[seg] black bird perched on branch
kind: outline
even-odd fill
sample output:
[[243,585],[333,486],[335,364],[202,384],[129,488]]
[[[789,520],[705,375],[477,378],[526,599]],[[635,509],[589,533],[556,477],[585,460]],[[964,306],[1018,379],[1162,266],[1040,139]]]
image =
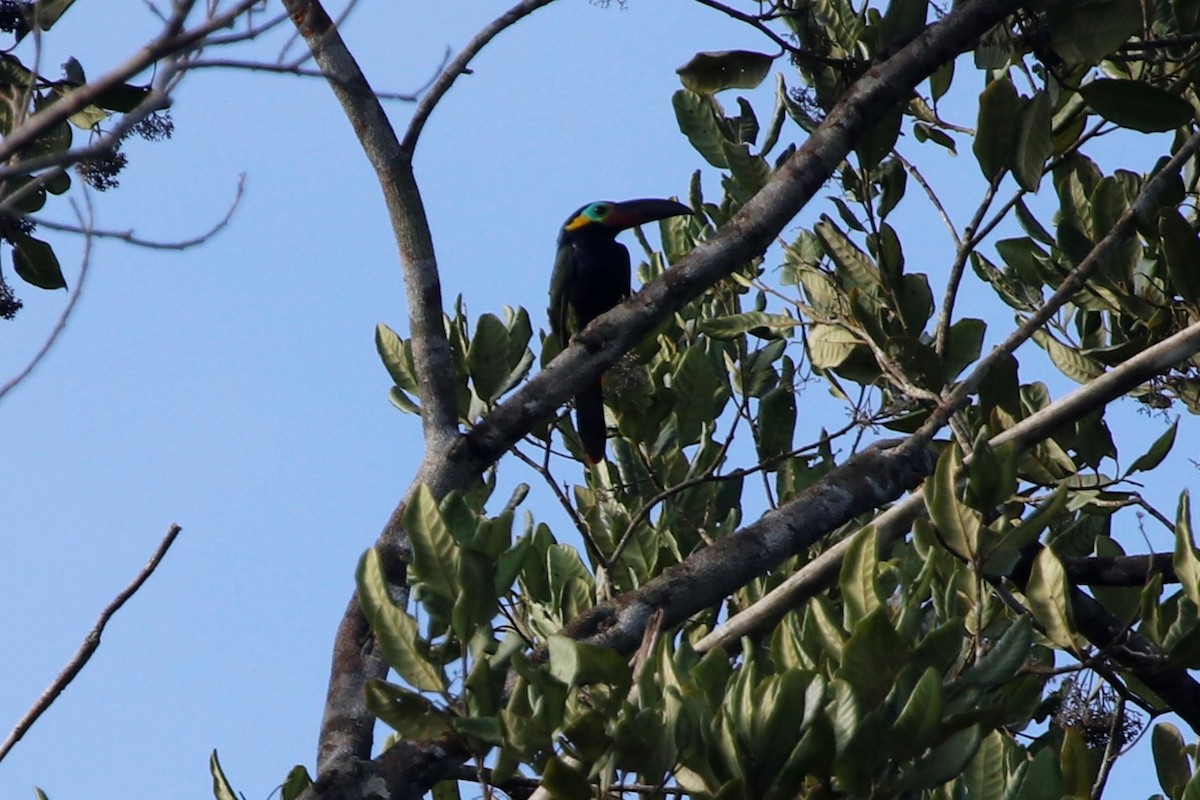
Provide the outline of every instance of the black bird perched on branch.
[[[599,201],[584,206],[569,217],[560,232],[555,264],[551,279],[549,317],[551,331],[564,350],[572,337],[594,319],[631,295],[630,257],[627,248],[614,239],[619,232],[649,222],[692,213],[690,207],[671,200],[657,199],[637,199],[623,202]],[[604,460],[606,433],[601,379],[597,378],[595,384],[580,392],[575,399],[577,428],[589,464]]]

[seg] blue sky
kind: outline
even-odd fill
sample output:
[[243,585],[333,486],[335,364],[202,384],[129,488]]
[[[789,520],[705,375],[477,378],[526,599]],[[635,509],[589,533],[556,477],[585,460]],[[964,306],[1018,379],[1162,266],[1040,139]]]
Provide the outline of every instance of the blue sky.
[[[413,474],[421,452],[418,421],[392,409],[372,338],[377,321],[404,330],[406,311],[394,244],[375,180],[327,86],[317,80],[207,69],[186,78],[173,109],[176,137],[163,144],[132,143],[121,189],[95,198],[99,225],[163,239],[191,237],[222,216],[244,172],[247,194],[229,228],[205,246],[183,253],[144,251],[111,242],[96,243],[84,296],[60,342],[38,371],[0,403],[7,437],[0,464],[0,641],[7,655],[0,695],[0,720],[15,721],[70,657],[102,608],[138,571],[172,521],[185,530],[159,571],[115,619],[88,668],[0,766],[0,798],[26,797],[37,784],[53,798],[209,797],[208,754],[217,747],[230,780],[249,798],[265,798],[296,762],[312,765],[334,629],[351,591],[355,561],[377,534]],[[626,9],[565,0],[535,14],[494,41],[436,110],[422,137],[415,163],[435,238],[446,302],[463,293],[472,315],[522,304],[540,325],[557,227],[568,212],[590,199],[682,195],[701,160],[678,132],[670,103],[678,68],[697,50],[774,49],[752,31],[687,0],[631,0]],[[362,3],[344,33],[376,90],[409,91],[426,81],[449,47],[456,50],[506,5],[468,0],[457,3]],[[78,3],[46,39],[46,65],[77,57],[92,77],[106,71],[157,29],[143,2]],[[0,377],[22,367],[50,329],[66,298],[18,285],[27,309],[5,325]],[[983,183],[964,140],[954,161],[929,152],[933,179],[947,185],[961,224]],[[950,250],[939,228],[906,241],[909,269],[944,276]],[[1127,413],[1126,464],[1161,430],[1162,423]],[[1118,766],[1134,797],[1156,789],[1149,761]],[[81,243],[53,237],[74,286]],[[1183,460],[1161,495],[1167,509],[1190,474]],[[283,39],[276,35],[244,49],[242,55],[275,56]],[[807,440],[844,419],[834,412],[797,436]],[[540,518],[555,519],[552,500],[534,495],[530,506]],[[914,201],[908,224],[929,226],[929,209]],[[505,479],[534,481],[522,466],[506,461]],[[412,106],[391,102],[392,120],[402,128]],[[47,216],[71,218],[62,201],[48,204]],[[769,91],[756,93],[760,118],[769,115]],[[715,172],[706,168],[708,191],[716,195]],[[815,408],[835,408],[809,391]],[[789,123],[783,141],[803,135]]]

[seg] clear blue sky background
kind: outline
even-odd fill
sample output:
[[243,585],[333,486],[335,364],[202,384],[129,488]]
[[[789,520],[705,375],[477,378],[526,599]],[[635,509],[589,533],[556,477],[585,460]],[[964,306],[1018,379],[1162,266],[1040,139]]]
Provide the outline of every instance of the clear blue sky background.
[[[170,254],[98,242],[83,298],[59,344],[35,374],[0,403],[5,433],[0,473],[0,643],[6,654],[0,690],[0,727],[14,723],[69,658],[101,609],[135,575],[172,521],[185,530],[157,574],[115,619],[88,668],[0,767],[0,799],[28,797],[36,784],[54,798],[209,797],[208,754],[217,747],[229,777],[248,798],[266,798],[295,762],[312,765],[334,630],[352,589],[354,562],[376,535],[412,476],[421,452],[418,421],[393,410],[371,336],[379,320],[404,330],[406,311],[393,241],[377,185],[338,106],[322,81],[211,69],[191,75],[177,94],[175,139],[163,144],[133,143],[120,190],[96,197],[99,225],[163,239],[187,238],[222,216],[245,171],[247,194],[230,228],[203,248]],[[521,304],[542,320],[556,228],[569,211],[590,199],[685,195],[691,171],[703,164],[677,129],[670,103],[678,67],[697,50],[774,49],[753,31],[686,0],[632,0],[627,9],[563,0],[506,32],[479,57],[434,114],[418,149],[417,168],[434,233],[446,299],[463,294],[473,315]],[[465,1],[456,3],[362,2],[344,33],[376,90],[407,91],[424,83],[449,46],[456,51],[506,4]],[[158,29],[142,2],[78,3],[46,39],[45,65],[76,56],[93,77],[115,64]],[[0,379],[14,374],[37,349],[66,300],[16,283],[27,307],[16,322],[1,323]],[[951,159],[907,140],[906,153],[921,156],[964,224],[983,183],[969,154]],[[937,293],[949,261],[949,244],[926,205],[916,198],[906,222],[909,270],[930,272]],[[1147,756],[1119,767],[1111,797],[1146,796],[1157,788]],[[1130,408],[1120,417],[1127,464],[1161,431],[1162,421],[1135,416]],[[836,408],[810,390],[798,438],[807,441],[844,420]],[[1181,449],[1180,465],[1156,498],[1172,510],[1174,494],[1193,477]],[[79,241],[53,237],[72,285],[78,268]],[[270,36],[241,51],[245,56],[275,57],[283,37]],[[528,504],[540,518],[556,519],[552,502],[535,494]],[[506,480],[535,480],[520,464],[505,461]],[[393,121],[402,128],[412,106],[392,103]],[[1004,327],[1012,318],[994,309],[974,311]],[[770,115],[770,91],[756,93],[760,117]],[[64,202],[53,201],[47,215],[69,220]],[[981,86],[978,74],[962,75],[969,96]],[[1152,530],[1155,549],[1170,547],[1165,533]],[[714,170],[705,170],[710,195],[718,192]],[[784,142],[803,135],[789,123]]]

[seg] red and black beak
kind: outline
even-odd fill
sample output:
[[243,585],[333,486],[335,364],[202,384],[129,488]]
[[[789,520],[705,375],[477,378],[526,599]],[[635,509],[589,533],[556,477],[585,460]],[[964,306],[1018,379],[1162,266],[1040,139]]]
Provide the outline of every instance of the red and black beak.
[[676,216],[691,215],[693,210],[681,203],[671,200],[651,198],[645,198],[615,203],[604,221],[606,226],[618,230],[623,230],[654,221]]

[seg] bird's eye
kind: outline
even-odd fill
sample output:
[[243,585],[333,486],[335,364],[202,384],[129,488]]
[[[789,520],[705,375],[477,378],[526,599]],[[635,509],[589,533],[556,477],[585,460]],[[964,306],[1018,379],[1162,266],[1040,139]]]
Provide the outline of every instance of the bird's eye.
[[610,209],[609,205],[605,203],[598,203],[593,205],[591,210],[593,218],[600,219],[607,215]]

